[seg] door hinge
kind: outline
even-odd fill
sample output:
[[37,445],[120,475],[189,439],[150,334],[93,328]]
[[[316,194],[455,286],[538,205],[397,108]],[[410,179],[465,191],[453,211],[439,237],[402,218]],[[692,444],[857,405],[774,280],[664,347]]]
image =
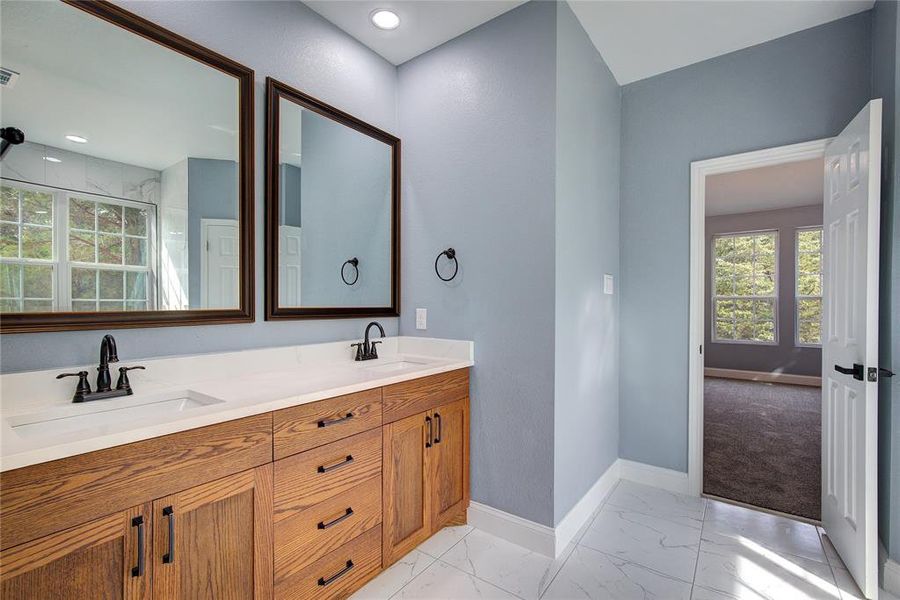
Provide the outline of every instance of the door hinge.
[[870,382],[876,382],[879,380],[879,376],[885,378],[889,378],[894,376],[894,373],[888,369],[877,367],[869,367],[867,370],[867,380]]
[[703,346],[702,343],[699,347],[699,354],[703,355]]
[[206,243],[206,251],[209,252],[210,250],[210,243],[208,240]]

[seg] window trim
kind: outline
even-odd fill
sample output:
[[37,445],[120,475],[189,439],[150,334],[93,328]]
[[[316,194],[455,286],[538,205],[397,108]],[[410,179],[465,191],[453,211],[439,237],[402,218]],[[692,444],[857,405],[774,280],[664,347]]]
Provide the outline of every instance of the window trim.
[[[780,248],[780,231],[776,229],[765,229],[715,233],[710,236],[709,252],[710,276],[710,342],[718,344],[764,346],[780,346],[780,320],[779,316],[780,298],[779,266]],[[721,296],[716,295],[715,246],[715,241],[720,238],[757,235],[771,232],[775,238],[775,280],[774,293],[770,296]],[[716,325],[716,300],[720,298],[735,300],[751,300],[770,299],[774,301],[773,311],[774,341],[721,339],[717,338]]]
[[824,315],[820,314],[820,343],[809,343],[801,342],[799,338],[801,321],[799,313],[799,301],[806,299],[820,299],[820,306],[824,308],[824,294],[817,296],[799,295],[798,290],[798,282],[800,274],[799,266],[800,254],[799,244],[801,231],[816,230],[821,231],[819,252],[820,260],[820,291],[824,292],[824,225],[813,225],[809,226],[794,227],[794,275],[793,279],[794,293],[794,306],[793,310],[794,330],[794,346],[800,348],[822,348],[822,319]]

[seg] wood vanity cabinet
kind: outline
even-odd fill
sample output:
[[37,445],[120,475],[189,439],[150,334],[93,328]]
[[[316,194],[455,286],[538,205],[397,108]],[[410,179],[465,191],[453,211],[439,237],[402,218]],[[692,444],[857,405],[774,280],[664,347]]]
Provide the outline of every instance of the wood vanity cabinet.
[[428,406],[462,393],[460,398],[386,424],[383,428],[383,487],[384,518],[383,531],[383,564],[386,568],[447,524],[465,523],[465,512],[469,502],[469,418],[468,373],[463,371],[426,378],[421,389],[429,389],[431,393],[421,394],[411,393],[407,382],[385,389],[385,404],[395,397],[404,408],[396,414],[405,414],[412,407]]

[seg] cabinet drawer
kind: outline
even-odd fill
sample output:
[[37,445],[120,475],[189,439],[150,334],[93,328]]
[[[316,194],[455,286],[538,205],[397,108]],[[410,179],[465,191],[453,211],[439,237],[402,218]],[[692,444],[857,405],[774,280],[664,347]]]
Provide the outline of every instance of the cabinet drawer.
[[392,385],[383,388],[383,423],[389,423],[419,413],[425,412],[443,404],[447,404],[469,396],[469,373],[467,368],[458,370]]
[[308,599],[327,600],[334,598],[345,598],[363,585],[380,571],[381,563],[381,526],[379,525],[316,561],[295,575],[279,579],[276,574],[275,589],[275,600],[304,600]]
[[382,446],[381,427],[280,460],[275,462],[274,491],[274,508],[276,521],[283,518],[283,513],[291,513],[308,508],[324,500],[346,491],[381,473]]
[[292,513],[281,513],[276,523],[274,541],[275,565],[275,577],[279,580],[294,575],[314,561],[367,531],[382,524],[382,478],[378,476],[303,511]]
[[277,411],[274,414],[274,455],[276,460],[362,432],[381,426],[382,422],[381,388],[377,388]]

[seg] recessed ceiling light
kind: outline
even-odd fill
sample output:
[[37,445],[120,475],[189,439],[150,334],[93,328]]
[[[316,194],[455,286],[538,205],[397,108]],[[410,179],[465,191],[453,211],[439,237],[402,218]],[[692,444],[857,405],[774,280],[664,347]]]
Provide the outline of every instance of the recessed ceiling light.
[[60,163],[63,162],[59,159],[54,157],[49,156],[45,156],[42,158],[46,161],[53,163]]
[[82,143],[87,143],[87,139],[81,136],[70,134],[65,136],[66,139],[72,142],[79,143],[84,144]]
[[383,30],[392,30],[397,28],[400,23],[400,18],[395,12],[385,9],[377,9],[370,14],[370,19],[374,26]]

